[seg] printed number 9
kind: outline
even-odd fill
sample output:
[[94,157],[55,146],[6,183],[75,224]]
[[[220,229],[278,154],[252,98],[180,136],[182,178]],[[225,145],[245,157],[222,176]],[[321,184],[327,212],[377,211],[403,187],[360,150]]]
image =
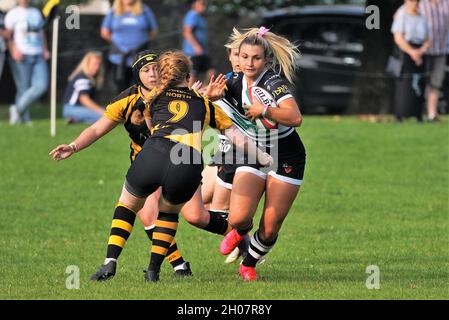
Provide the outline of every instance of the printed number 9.
[[189,107],[188,103],[184,101],[178,100],[176,100],[169,103],[168,108],[169,112],[173,114],[174,116],[167,121],[169,122],[178,122],[185,117],[188,111]]

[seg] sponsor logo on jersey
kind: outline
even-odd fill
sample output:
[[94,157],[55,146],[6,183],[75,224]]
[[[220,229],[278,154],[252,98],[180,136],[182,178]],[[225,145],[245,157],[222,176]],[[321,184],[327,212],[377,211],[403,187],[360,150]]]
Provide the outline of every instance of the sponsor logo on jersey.
[[274,98],[275,97],[283,93],[289,93],[289,89],[288,89],[287,85],[283,85],[278,87],[273,91]]
[[291,166],[287,164],[283,164],[282,166],[284,170],[285,173],[288,174],[292,172],[293,170],[292,166]]

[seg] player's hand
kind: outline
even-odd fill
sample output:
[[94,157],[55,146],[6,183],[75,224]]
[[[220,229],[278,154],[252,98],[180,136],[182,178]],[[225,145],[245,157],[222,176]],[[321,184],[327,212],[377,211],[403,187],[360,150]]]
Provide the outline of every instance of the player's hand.
[[58,161],[66,159],[76,152],[75,151],[74,148],[70,145],[66,144],[63,144],[58,146],[49,153],[49,154],[54,160]]
[[193,84],[191,89],[197,91],[199,91],[202,87],[202,82],[198,80],[199,81],[197,81]]
[[222,74],[216,77],[218,78],[214,78],[214,75],[211,75],[210,81],[208,86],[204,94],[205,97],[213,101],[217,100],[223,97],[224,91],[226,84],[226,76]]
[[269,167],[273,165],[274,164],[274,160],[272,157],[272,156],[265,152],[262,152],[258,157],[258,159],[257,159],[259,163],[262,167]]
[[256,101],[251,105],[245,107],[248,108],[248,109],[244,115],[252,121],[261,116],[265,108],[265,106],[261,103],[258,101]]

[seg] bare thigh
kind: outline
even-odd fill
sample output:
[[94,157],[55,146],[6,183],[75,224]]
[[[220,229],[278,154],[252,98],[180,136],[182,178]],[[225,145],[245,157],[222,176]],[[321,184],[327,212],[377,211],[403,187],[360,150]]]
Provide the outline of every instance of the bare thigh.
[[157,218],[159,210],[159,204],[158,206],[159,199],[161,192],[161,188],[159,188],[159,189],[149,196],[147,198],[143,207],[138,213],[138,215],[142,223],[145,227],[148,227],[154,224]]
[[127,191],[125,187],[122,187],[122,192],[119,198],[119,203],[132,210],[137,213],[143,207],[146,200],[146,198],[139,198],[133,195]]
[[265,190],[265,179],[259,177],[254,174],[246,172],[236,172],[233,182],[233,189],[231,193],[229,216],[229,223],[235,228],[240,229],[247,228],[251,223],[253,217],[257,209],[258,204]]
[[228,189],[222,186],[217,183],[215,183],[214,193],[210,207],[211,210],[219,210],[224,211],[229,210],[230,204],[231,190]]
[[214,192],[215,184],[217,173],[217,167],[215,166],[206,166],[203,171],[202,174],[202,184],[201,188],[202,200],[204,204],[208,204],[212,201]]
[[210,217],[208,211],[204,206],[201,192],[202,188],[200,186],[191,199],[186,203],[184,205],[181,210],[181,213],[186,221],[190,224],[200,228],[206,227],[209,223]]

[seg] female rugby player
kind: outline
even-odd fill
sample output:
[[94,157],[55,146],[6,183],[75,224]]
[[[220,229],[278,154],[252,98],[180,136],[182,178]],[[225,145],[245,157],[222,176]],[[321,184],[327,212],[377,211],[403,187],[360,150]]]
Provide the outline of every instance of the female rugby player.
[[[293,97],[283,76],[291,83],[300,55],[296,46],[286,39],[271,32],[266,27],[248,29],[241,33],[235,29],[232,36],[234,45],[239,48],[239,64],[242,72],[234,74],[227,82],[227,88],[224,93],[228,100],[235,99],[238,103],[239,112],[252,120],[262,116],[279,123],[277,134],[270,133],[264,140],[258,141],[258,145],[266,148],[272,156],[277,152],[277,160],[273,169],[265,173],[258,165],[246,165],[238,167],[234,178],[230,204],[229,221],[234,228],[222,241],[220,248],[221,254],[230,254],[253,226],[252,221],[261,197],[265,192],[265,201],[262,215],[258,229],[251,238],[249,252],[238,269],[244,280],[250,281],[258,279],[255,268],[257,262],[263,258],[275,244],[281,227],[298,193],[303,180],[306,156],[304,147],[294,127],[301,126],[302,116],[296,101]],[[278,108],[270,108],[249,99],[248,90],[253,86],[259,86],[271,93],[277,104]]]
[[[157,78],[156,62],[157,55],[150,51],[144,51],[138,54],[133,65],[133,72],[138,84],[132,86],[124,91],[111,102],[103,116],[91,126],[86,129],[71,144],[60,145],[49,153],[56,160],[66,159],[76,152],[86,148],[115,128],[119,123],[123,123],[131,139],[131,150],[130,157],[131,163],[141,149],[150,132],[144,120],[143,112],[151,90],[156,84]],[[97,272],[91,278],[92,280],[103,281],[112,278],[116,272],[117,260],[134,226],[136,214],[125,207],[119,201],[114,213],[105,261]],[[151,241],[153,226],[158,211],[157,206],[160,191],[156,192],[148,197],[144,207],[137,213]],[[191,275],[190,266],[184,261],[174,240],[167,258],[171,263],[177,275]]]
[[[130,157],[132,162],[140,151],[150,132],[144,120],[143,112],[158,78],[156,63],[157,56],[148,50],[138,54],[133,64],[133,72],[138,84],[127,89],[115,99],[108,107],[103,117],[90,127],[84,130],[79,137],[75,139],[73,143],[58,146],[49,154],[56,160],[62,160],[66,159],[76,152],[86,148],[106,134],[122,122],[127,130],[131,139],[131,153]],[[111,279],[116,274],[117,260],[132,230],[136,213],[119,202],[114,214],[108,245],[106,259],[91,279],[101,281]],[[225,218],[218,213],[208,212],[202,204],[200,190],[198,190],[192,198],[185,206],[182,211],[184,218],[191,224],[197,227],[213,233],[224,235],[231,230]],[[161,190],[157,191],[148,197],[143,209],[139,211],[139,216],[151,240],[158,211],[158,201]],[[174,240],[167,253],[167,258],[174,268],[177,275],[191,275],[190,264],[184,261]]]
[[[201,140],[203,132],[208,125],[222,131],[243,150],[261,165],[266,166],[272,163],[272,157],[259,150],[234,126],[232,122],[221,109],[215,107],[210,101],[188,87],[191,68],[189,58],[179,51],[163,53],[158,62],[158,68],[159,80],[152,99],[146,119],[152,132],[151,136],[147,139],[141,152],[132,164],[128,171],[120,202],[135,212],[141,209],[145,202],[146,197],[162,186],[162,191],[159,201],[159,212],[153,235],[153,242],[150,261],[145,277],[146,281],[158,281],[161,264],[177,231],[178,223],[178,215],[182,207],[194,194],[198,190],[201,180],[201,173],[203,169]],[[213,96],[224,89],[224,76],[220,75],[217,79],[216,85],[209,84],[205,96]]]

